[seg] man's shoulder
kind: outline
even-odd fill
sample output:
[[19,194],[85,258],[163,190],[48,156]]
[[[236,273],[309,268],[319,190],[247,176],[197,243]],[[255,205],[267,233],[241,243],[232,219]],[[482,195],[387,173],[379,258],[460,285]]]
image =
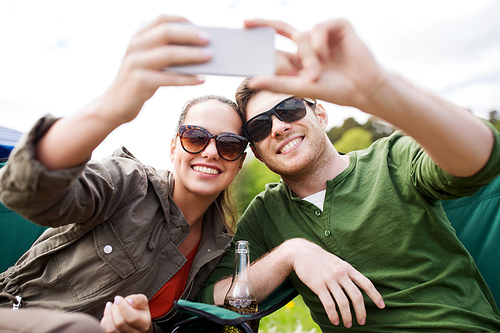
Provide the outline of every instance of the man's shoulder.
[[259,207],[266,206],[270,203],[276,203],[277,200],[283,200],[279,198],[286,198],[286,193],[287,186],[281,181],[279,182],[274,182],[265,184],[265,189],[254,197],[254,198],[249,205],[249,207],[255,208]]

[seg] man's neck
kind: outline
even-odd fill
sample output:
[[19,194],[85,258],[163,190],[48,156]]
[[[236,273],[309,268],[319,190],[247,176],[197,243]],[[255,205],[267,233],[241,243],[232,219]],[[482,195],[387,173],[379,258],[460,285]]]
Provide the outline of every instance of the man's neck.
[[327,181],[333,179],[347,168],[350,162],[349,155],[341,155],[334,149],[327,154],[323,155],[323,158],[316,164],[318,167],[308,174],[293,176],[282,176],[284,183],[300,198],[304,198],[320,191],[325,190]]

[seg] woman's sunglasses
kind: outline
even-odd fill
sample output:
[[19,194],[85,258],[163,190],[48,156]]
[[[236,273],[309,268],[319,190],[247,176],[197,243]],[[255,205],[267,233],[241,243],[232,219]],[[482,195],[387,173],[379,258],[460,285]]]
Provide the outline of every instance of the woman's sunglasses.
[[242,155],[248,144],[248,140],[242,136],[230,133],[225,133],[217,135],[214,135],[202,127],[191,125],[181,125],[177,134],[180,138],[181,145],[186,152],[193,154],[199,153],[207,147],[211,139],[214,138],[216,142],[216,145],[219,156],[225,160],[230,161],[235,161]]
[[272,132],[272,121],[271,116],[274,115],[282,122],[291,123],[300,120],[306,116],[306,109],[305,102],[311,105],[317,104],[314,100],[292,96],[285,99],[276,105],[268,111],[258,114],[243,124],[243,131],[249,140],[254,143],[264,140]]

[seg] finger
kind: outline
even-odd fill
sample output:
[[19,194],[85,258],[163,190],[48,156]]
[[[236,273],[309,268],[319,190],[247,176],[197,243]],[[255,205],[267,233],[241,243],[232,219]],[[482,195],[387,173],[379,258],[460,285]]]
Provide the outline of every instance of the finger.
[[350,303],[344,292],[337,282],[333,284],[329,285],[330,292],[332,295],[336,303],[345,327],[350,328],[352,325],[352,316],[350,308]]
[[112,314],[112,308],[113,304],[111,302],[107,302],[106,306],[105,307],[103,318],[101,320],[100,325],[103,330],[108,333],[113,333],[118,332],[118,330],[114,324]]
[[136,35],[142,34],[143,32],[147,31],[153,27],[169,22],[187,22],[189,21],[185,18],[180,16],[172,15],[165,15],[163,14],[158,16],[154,19],[146,24],[141,28],[137,31]]
[[311,32],[310,36],[310,40],[311,46],[318,56],[323,62],[331,57],[330,48],[330,31],[328,30],[328,26],[322,24],[320,25],[316,25]]
[[297,53],[300,58],[301,63],[306,74],[311,81],[317,81],[320,75],[321,71],[321,63],[316,52],[312,47],[310,41],[309,32],[297,32],[293,34],[292,38],[297,45],[298,49]]
[[124,298],[120,296],[116,296],[114,300],[113,306],[111,308],[111,312],[113,320],[113,324],[116,326],[120,333],[121,332],[132,332],[133,328],[127,323],[126,319],[127,317],[123,315],[122,310],[120,306],[121,303],[125,303],[127,302],[122,302]]
[[243,25],[247,28],[264,27],[270,27],[274,29],[277,33],[287,38],[291,39],[293,33],[297,31],[296,29],[284,22],[275,20],[254,19],[252,20],[245,20]]
[[153,73],[147,78],[151,81],[148,83],[158,87],[161,86],[184,86],[197,85],[201,84],[205,82],[204,76],[198,75],[187,75],[172,73],[167,70],[163,72]]
[[[132,298],[125,299],[119,296],[115,297],[115,304],[120,314],[123,319],[123,326],[118,324],[115,317],[115,323],[120,330],[126,332],[130,332],[141,331],[150,326],[150,322],[151,320],[150,316],[146,317],[142,316],[142,309],[134,307]],[[148,306],[142,304],[138,304],[144,308]],[[115,313],[112,314],[115,315]]]
[[316,53],[324,60],[329,59],[332,55],[332,49],[341,42],[347,30],[352,28],[348,21],[340,19],[332,20],[320,23],[313,28],[310,36],[311,44]]
[[136,309],[149,310],[149,303],[147,297],[143,294],[134,294],[126,297],[125,300]]
[[275,75],[284,75],[293,76],[297,75],[302,67],[299,59],[296,55],[289,53],[277,50],[276,53],[276,68]]
[[356,285],[354,285],[350,280],[348,286],[342,285],[344,289],[344,293],[348,295],[348,299],[350,300],[354,310],[358,324],[364,325],[366,321],[366,309],[362,293],[361,292]]
[[353,268],[353,272],[349,272],[349,275],[352,281],[360,288],[365,291],[365,292],[378,308],[383,309],[385,305],[383,298],[370,280]]
[[333,300],[331,295],[329,291],[325,289],[323,292],[321,292],[317,293],[318,297],[323,305],[324,308],[331,323],[335,325],[338,325],[340,321],[339,318],[335,303]]
[[267,90],[272,92],[288,94],[302,96],[306,96],[312,98],[316,98],[313,90],[309,80],[305,80],[303,77],[299,76],[295,77],[287,76],[257,76],[250,79],[248,85],[250,89],[258,89]]
[[128,53],[138,50],[151,49],[159,46],[172,44],[183,45],[192,45],[197,46],[206,45],[209,41],[209,36],[195,27],[194,25],[188,24],[163,24],[151,28],[143,33],[132,37],[127,52]]
[[131,55],[124,60],[125,63],[133,68],[147,68],[155,70],[177,65],[182,65],[208,62],[212,57],[212,53],[210,49],[205,49],[196,47],[182,46],[164,46],[155,48],[156,49],[136,53]]

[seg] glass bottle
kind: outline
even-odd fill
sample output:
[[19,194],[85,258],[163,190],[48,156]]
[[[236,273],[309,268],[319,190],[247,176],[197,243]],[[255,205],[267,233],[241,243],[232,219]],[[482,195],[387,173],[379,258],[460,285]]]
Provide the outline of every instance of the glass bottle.
[[[246,314],[253,313],[258,311],[258,306],[257,299],[252,286],[250,276],[250,255],[249,242],[247,241],[241,240],[236,243],[234,271],[231,285],[225,297],[223,307],[241,314]],[[222,332],[225,333],[239,333],[243,332],[239,328],[230,326],[224,326]],[[258,331],[259,320],[254,320],[247,322],[254,332],[257,333]]]

